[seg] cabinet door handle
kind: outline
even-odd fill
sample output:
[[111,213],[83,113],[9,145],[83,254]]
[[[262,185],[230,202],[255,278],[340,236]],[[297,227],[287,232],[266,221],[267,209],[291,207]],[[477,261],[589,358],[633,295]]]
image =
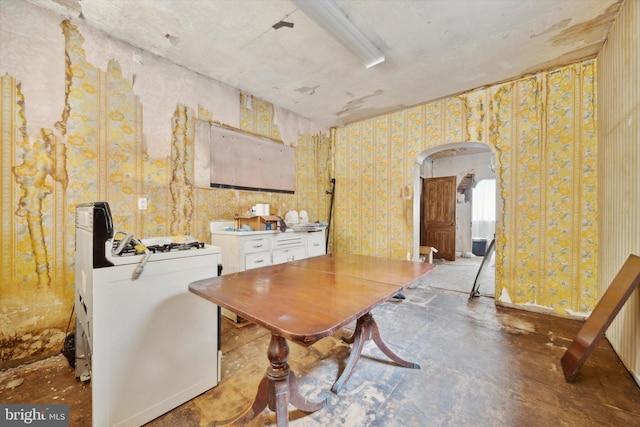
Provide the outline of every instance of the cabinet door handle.
[[260,260],[256,260],[255,262],[256,264],[264,262],[264,260],[262,259]]
[[254,245],[253,248],[260,248],[264,246],[261,244],[259,245]]

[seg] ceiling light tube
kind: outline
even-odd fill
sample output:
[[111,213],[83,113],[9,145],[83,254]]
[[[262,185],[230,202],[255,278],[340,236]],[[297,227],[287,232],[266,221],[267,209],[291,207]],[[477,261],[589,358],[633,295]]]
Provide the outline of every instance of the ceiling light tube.
[[361,33],[336,4],[331,0],[291,0],[296,6],[330,34],[364,61],[365,67],[369,68],[384,61],[385,57],[377,47]]

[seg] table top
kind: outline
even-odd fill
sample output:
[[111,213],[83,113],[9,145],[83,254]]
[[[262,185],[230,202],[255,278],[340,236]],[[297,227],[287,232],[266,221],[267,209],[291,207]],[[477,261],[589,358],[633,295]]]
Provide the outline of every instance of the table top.
[[386,283],[402,287],[406,287],[435,268],[435,265],[425,263],[351,254],[332,254],[324,256],[312,257],[287,263],[294,266],[337,274],[351,276],[374,281]]
[[379,304],[395,295],[434,268],[432,264],[354,255],[338,255],[332,254],[195,281],[188,286],[190,291],[241,316],[250,321],[266,328],[278,335],[304,345],[309,345],[331,334],[369,311]]

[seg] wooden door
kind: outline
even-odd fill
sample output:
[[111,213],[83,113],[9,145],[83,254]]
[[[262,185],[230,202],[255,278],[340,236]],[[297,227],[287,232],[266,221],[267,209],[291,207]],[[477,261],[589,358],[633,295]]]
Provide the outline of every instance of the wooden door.
[[422,193],[422,217],[420,235],[420,246],[431,246],[439,250],[433,257],[455,261],[456,221],[456,176],[424,179]]

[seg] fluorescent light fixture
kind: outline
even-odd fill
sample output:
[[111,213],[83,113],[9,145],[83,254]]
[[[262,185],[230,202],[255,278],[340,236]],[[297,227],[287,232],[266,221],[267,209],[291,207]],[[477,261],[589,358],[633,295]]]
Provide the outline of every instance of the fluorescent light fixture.
[[369,40],[362,34],[332,0],[291,0],[295,5],[330,34],[364,61],[365,67],[369,68],[384,61],[385,58],[381,51]]

